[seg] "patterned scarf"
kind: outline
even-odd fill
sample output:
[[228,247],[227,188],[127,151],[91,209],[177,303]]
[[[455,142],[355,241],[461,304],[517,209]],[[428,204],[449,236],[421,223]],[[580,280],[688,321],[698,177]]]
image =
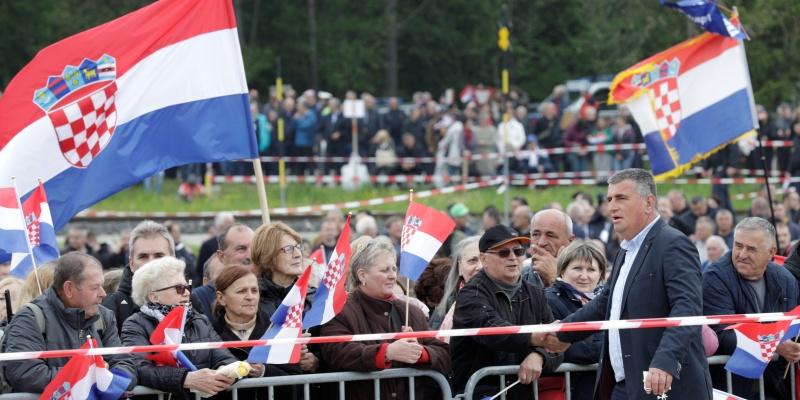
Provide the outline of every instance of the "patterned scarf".
[[570,296],[573,299],[581,302],[582,305],[584,305],[593,299],[596,295],[602,291],[602,284],[598,284],[593,292],[583,292],[577,289],[565,281],[559,279],[565,290]]
[[[154,303],[147,301],[147,303],[140,307],[140,311],[144,314],[156,319],[160,323],[168,313],[181,304],[170,305],[166,305],[162,304]],[[193,317],[194,311],[191,306],[191,302],[186,304],[187,312],[187,321]]]

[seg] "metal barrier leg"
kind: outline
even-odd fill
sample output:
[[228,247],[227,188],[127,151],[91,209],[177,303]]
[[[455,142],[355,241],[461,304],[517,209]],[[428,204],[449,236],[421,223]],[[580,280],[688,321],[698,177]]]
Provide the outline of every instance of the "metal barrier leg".
[[274,400],[274,386],[268,386],[268,399],[270,400]]
[[310,400],[310,385],[307,383],[303,385],[304,395],[304,400]]
[[[500,383],[500,391],[503,391],[505,388],[505,375],[499,375]],[[503,399],[501,400],[506,400],[506,393],[503,393],[501,397]]]
[[232,400],[238,400],[238,390],[237,388],[233,388],[232,393]]
[[733,393],[732,386],[732,373],[726,370],[726,374],[727,392],[729,393]]
[[379,379],[374,379],[374,399],[376,400],[380,400],[380,383]]
[[412,376],[411,376],[407,379],[409,379],[409,399],[411,400],[415,400],[415,383],[414,379],[416,379]]
[[566,400],[571,400],[571,374],[568,370],[565,374],[566,395]]
[[538,400],[539,396],[538,395],[538,379],[536,380],[534,380],[532,384],[533,392],[533,396],[534,400]]
[[345,400],[345,383],[344,381],[340,381],[339,384],[339,400]]
[[759,400],[765,400],[764,382],[763,377],[759,379]]
[[790,380],[791,398],[792,400],[796,400],[796,385],[795,376],[796,372],[795,368],[795,364],[793,362],[790,367]]

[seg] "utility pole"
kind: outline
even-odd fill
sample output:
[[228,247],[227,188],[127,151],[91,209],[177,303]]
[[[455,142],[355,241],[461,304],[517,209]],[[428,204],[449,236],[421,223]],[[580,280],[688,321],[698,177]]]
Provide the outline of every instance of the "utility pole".
[[501,88],[503,103],[501,107],[503,114],[502,149],[501,156],[503,157],[504,193],[504,222],[509,223],[510,194],[509,161],[507,152],[508,134],[508,129],[510,120],[510,116],[505,106],[509,96],[510,32],[511,25],[508,13],[508,4],[503,4],[501,11],[501,19],[498,34],[498,46],[501,51],[501,63],[502,67],[501,76]]
[[277,135],[279,156],[278,167],[279,177],[280,199],[281,207],[286,207],[286,187],[285,164],[285,156],[286,154],[284,138],[284,121],[282,115],[283,86],[281,66],[281,58],[279,55],[276,59],[276,70],[277,74],[276,81],[276,97],[278,105]]

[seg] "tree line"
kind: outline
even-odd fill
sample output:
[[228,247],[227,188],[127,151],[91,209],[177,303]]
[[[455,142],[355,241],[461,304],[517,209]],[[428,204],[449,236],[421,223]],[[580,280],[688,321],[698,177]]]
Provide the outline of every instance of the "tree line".
[[[279,62],[283,80],[298,89],[315,88],[340,94],[349,89],[370,92],[379,96],[399,95],[407,98],[415,91],[427,90],[437,95],[450,86],[457,89],[468,83],[499,86],[501,65],[497,37],[503,3],[508,6],[511,25],[511,83],[536,99],[544,98],[556,84],[578,77],[614,74],[644,58],[700,32],[683,15],[659,5],[658,0],[360,0],[323,0],[289,1],[233,0],[249,85],[264,92],[275,82]],[[0,26],[6,27],[0,38],[0,85],[4,86],[42,48],[55,41],[117,17],[151,2],[143,0],[117,0],[110,2],[71,0],[0,1]],[[740,0],[736,5],[751,39],[746,46],[756,101],[771,107],[782,101],[800,101],[800,2],[793,0]]]

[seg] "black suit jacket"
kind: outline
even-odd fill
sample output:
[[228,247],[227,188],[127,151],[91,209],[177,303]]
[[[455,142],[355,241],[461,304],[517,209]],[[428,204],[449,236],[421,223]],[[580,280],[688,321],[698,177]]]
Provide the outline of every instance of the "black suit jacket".
[[[626,282],[617,282],[620,268],[623,263],[625,252],[621,250],[615,259],[612,277],[603,292],[581,309],[565,318],[564,322],[608,320],[610,316],[612,292],[616,284],[624,284],[620,319],[658,318],[702,315],[702,286],[699,257],[696,249],[686,236],[659,219],[645,237],[633,263]],[[662,369],[673,376],[672,389],[667,393],[671,399],[712,399],[712,390],[707,361],[702,345],[700,326],[664,328],[619,330],[626,380],[627,399],[653,399],[643,391],[642,373],[652,367]],[[610,364],[608,350],[608,335],[606,331],[594,399],[608,399],[615,383],[614,374]],[[591,332],[562,332],[557,335],[563,341],[574,342],[589,336]]]

